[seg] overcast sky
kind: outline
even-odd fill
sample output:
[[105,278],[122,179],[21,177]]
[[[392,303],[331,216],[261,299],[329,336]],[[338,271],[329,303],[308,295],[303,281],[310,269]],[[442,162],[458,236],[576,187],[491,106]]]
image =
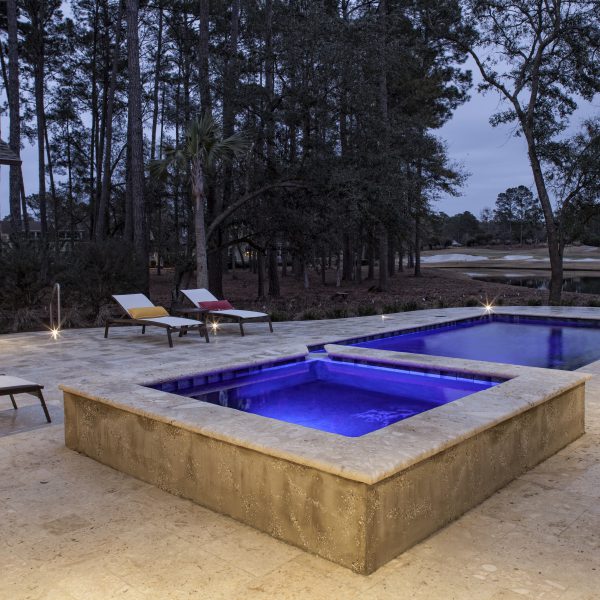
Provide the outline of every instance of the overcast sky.
[[[451,215],[468,210],[478,216],[484,207],[492,207],[498,194],[510,187],[521,185],[532,187],[533,183],[523,140],[512,135],[513,129],[508,126],[491,127],[489,118],[499,107],[499,97],[493,93],[482,96],[473,88],[471,92],[471,99],[457,110],[452,119],[437,133],[447,142],[450,159],[470,174],[459,197],[446,197],[439,200],[433,208]],[[37,192],[37,159],[35,147],[26,145],[22,153],[25,186],[27,194]],[[600,112],[600,98],[593,103],[580,106],[572,121],[572,129],[576,130],[584,119]],[[0,167],[0,219],[8,213],[8,167]],[[8,115],[1,115],[0,130],[5,141],[8,137]],[[0,93],[0,104],[4,99]]]

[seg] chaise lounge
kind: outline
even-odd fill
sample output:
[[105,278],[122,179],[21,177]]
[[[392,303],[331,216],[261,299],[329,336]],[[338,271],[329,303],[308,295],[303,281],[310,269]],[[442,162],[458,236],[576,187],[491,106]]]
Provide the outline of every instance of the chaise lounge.
[[112,295],[113,299],[120,305],[124,312],[123,318],[110,318],[106,320],[104,337],[108,338],[108,332],[111,325],[137,325],[142,327],[143,335],[147,326],[156,326],[166,329],[169,347],[173,347],[172,332],[179,332],[179,337],[186,335],[189,330],[197,329],[200,335],[204,335],[206,342],[209,343],[208,331],[206,325],[203,321],[171,316],[163,307],[154,305],[144,294],[128,294],[124,295]]
[[273,329],[271,318],[269,314],[255,311],[240,310],[234,309],[227,300],[219,300],[210,292],[206,289],[202,289],[180,290],[197,309],[202,316],[209,315],[217,320],[224,320],[239,323],[241,336],[245,335],[243,327],[244,323],[259,322],[267,322],[272,333]]
[[42,393],[43,385],[35,383],[16,377],[0,374],[0,396],[9,396],[13,407],[16,411],[18,409],[14,396],[17,394],[30,394],[35,396],[39,399],[47,421],[49,423],[52,421]]

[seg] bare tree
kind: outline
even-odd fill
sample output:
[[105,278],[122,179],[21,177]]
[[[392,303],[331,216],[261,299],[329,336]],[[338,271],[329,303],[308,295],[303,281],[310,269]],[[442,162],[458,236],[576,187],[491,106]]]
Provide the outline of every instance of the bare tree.
[[554,209],[544,168],[546,151],[549,145],[567,126],[568,118],[577,107],[576,100],[578,95],[590,101],[600,89],[600,62],[598,56],[600,35],[599,4],[591,0],[556,0],[549,2],[538,0],[467,0],[464,4],[466,11],[467,28],[464,36],[453,38],[474,60],[482,76],[481,91],[494,90],[507,102],[507,109],[494,115],[491,120],[492,124],[515,123],[526,142],[528,155],[538,196],[544,216],[551,270],[549,302],[558,305],[561,299],[563,268],[558,219]]

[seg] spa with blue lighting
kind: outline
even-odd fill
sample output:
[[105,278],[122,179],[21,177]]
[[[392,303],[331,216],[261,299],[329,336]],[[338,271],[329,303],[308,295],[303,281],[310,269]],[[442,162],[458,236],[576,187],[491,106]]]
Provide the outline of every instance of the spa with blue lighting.
[[360,364],[322,359],[309,359],[282,365],[267,366],[250,374],[226,372],[202,378],[192,377],[158,383],[151,387],[228,408],[349,437],[358,437],[388,426],[392,424],[494,386],[497,382],[441,374],[412,371],[369,364]]

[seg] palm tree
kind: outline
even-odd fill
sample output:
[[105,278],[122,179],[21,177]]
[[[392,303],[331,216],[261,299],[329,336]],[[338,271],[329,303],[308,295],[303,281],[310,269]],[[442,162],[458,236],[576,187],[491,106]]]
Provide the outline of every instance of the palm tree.
[[179,147],[163,146],[163,159],[151,162],[150,171],[154,178],[163,178],[172,165],[177,165],[189,173],[191,188],[194,199],[195,208],[196,270],[197,287],[202,288],[208,287],[207,250],[205,220],[206,192],[206,176],[212,172],[218,164],[231,160],[243,154],[249,149],[251,142],[245,134],[241,133],[222,139],[217,125],[211,115],[206,113],[189,124],[184,143]]

